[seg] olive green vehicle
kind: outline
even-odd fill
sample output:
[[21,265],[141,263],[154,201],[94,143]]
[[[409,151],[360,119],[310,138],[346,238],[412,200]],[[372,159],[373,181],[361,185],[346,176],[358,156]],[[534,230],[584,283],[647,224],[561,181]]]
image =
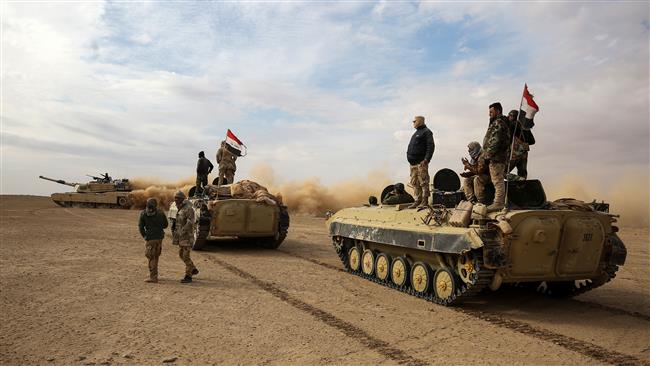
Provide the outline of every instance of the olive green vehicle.
[[[194,190],[190,190],[190,199],[195,209],[196,224],[193,250],[201,250],[209,240],[226,239],[232,239],[255,243],[263,248],[272,249],[278,248],[287,236],[290,220],[286,206],[280,205],[272,205],[260,202],[253,199],[240,199],[229,197],[230,190],[229,185],[224,185],[215,189],[219,192],[211,198],[207,196],[193,197]],[[169,216],[174,227],[176,205],[172,203]]]
[[619,265],[623,265],[627,255],[625,246],[616,234],[615,216],[608,213],[609,205],[602,203],[585,204],[580,201],[547,202],[541,183],[536,180],[508,183],[508,211],[486,213],[485,205],[475,205],[463,200],[458,177],[452,170],[443,169],[434,178],[434,192],[430,198],[435,203],[422,210],[407,209],[408,204],[394,205],[372,205],[342,209],[331,216],[327,223],[334,247],[347,271],[377,283],[444,305],[449,305],[472,296],[486,288],[496,290],[503,284],[530,285],[547,294],[557,296],[573,296],[603,285],[614,277]]
[[39,178],[75,188],[73,192],[59,193],[55,193],[51,195],[52,200],[59,205],[65,207],[97,207],[120,208],[128,208],[132,205],[129,196],[133,189],[128,179],[113,179],[106,173],[100,177],[90,176],[93,180],[85,183],[73,183],[41,176]]

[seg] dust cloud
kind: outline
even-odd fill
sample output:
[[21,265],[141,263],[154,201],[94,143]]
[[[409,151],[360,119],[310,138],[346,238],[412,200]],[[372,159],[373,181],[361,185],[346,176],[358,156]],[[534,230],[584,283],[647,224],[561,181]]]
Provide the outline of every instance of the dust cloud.
[[328,210],[336,211],[345,207],[359,206],[367,202],[370,195],[379,196],[384,187],[391,184],[388,173],[378,170],[373,170],[364,177],[356,178],[325,186],[318,178],[311,178],[304,180],[297,180],[285,182],[278,182],[271,166],[267,164],[258,164],[250,170],[251,179],[267,187],[271,193],[282,196],[283,201],[290,212],[309,214],[320,216],[324,215]]
[[187,195],[189,191],[195,184],[195,177],[188,177],[175,182],[165,182],[158,178],[144,177],[131,179],[131,183],[134,189],[130,195],[133,209],[143,209],[148,198],[156,198],[161,209],[166,210],[173,200],[174,193],[181,189]]
[[621,226],[645,228],[650,226],[650,180],[648,175],[629,173],[621,177],[615,184],[607,188],[599,185],[582,177],[574,176],[568,176],[563,179],[559,183],[545,186],[547,199],[551,201],[556,199],[568,197],[590,202],[595,199],[599,201],[604,201],[610,204],[610,213],[620,215],[619,222]]

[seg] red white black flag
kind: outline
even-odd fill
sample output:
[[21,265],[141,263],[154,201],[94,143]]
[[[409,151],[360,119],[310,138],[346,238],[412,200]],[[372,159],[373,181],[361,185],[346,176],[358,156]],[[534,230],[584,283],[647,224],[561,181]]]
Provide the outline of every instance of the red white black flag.
[[226,148],[232,153],[237,156],[241,157],[246,155],[246,146],[234,135],[230,129],[228,129],[226,138],[225,143],[226,141]]
[[534,125],[533,119],[535,115],[539,110],[538,106],[535,102],[532,95],[529,93],[526,83],[524,88],[519,116],[519,120],[525,129],[531,129]]

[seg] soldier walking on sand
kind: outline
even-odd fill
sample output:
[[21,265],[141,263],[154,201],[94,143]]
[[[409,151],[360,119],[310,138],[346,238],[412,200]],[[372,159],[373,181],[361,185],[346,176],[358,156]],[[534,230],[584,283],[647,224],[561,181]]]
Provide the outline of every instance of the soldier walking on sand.
[[203,192],[204,187],[208,185],[208,176],[214,168],[213,164],[206,158],[204,152],[200,151],[198,155],[198,158],[196,171],[197,175],[196,182],[196,192],[198,193]]
[[146,208],[141,213],[139,219],[139,232],[145,240],[145,255],[148,259],[149,277],[145,282],[154,283],[158,283],[158,260],[161,253],[162,243],[164,236],[164,230],[168,225],[167,219],[163,211],[157,208],[157,202],[155,198],[149,198],[146,203]]
[[174,201],[178,210],[176,218],[176,229],[173,235],[173,245],[179,245],[179,256],[186,266],[184,278],[180,280],[183,283],[192,283],[192,275],[197,275],[199,272],[190,258],[190,254],[193,242],[194,236],[195,213],[191,203],[187,200],[185,195],[182,191],[178,191],[174,196]]
[[228,149],[225,141],[221,141],[221,145],[216,154],[216,159],[218,164],[219,172],[219,185],[228,184],[234,183],[234,177],[236,169],[236,164],[237,156],[230,151]]
[[508,121],[502,114],[502,108],[501,104],[497,102],[490,105],[489,110],[490,123],[483,142],[483,150],[481,157],[488,164],[489,176],[479,175],[475,182],[478,198],[482,201],[482,192],[484,192],[485,185],[491,181],[494,186],[495,191],[493,203],[487,207],[489,212],[501,210],[505,204],[505,173],[507,160],[510,147],[510,131]]
[[414,187],[415,201],[409,208],[415,208],[421,206],[427,206],[429,202],[429,197],[430,193],[429,186],[430,179],[428,171],[428,165],[435,150],[435,146],[432,132],[425,124],[425,119],[421,116],[416,116],[413,121],[413,126],[416,130],[412,136],[407,149],[407,159],[410,165],[410,184]]

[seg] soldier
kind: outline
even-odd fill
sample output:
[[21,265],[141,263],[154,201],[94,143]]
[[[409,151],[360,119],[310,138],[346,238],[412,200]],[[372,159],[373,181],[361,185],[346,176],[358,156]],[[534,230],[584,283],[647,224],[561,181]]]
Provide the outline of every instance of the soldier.
[[489,205],[487,209],[491,212],[500,210],[504,207],[505,201],[505,184],[504,180],[510,145],[510,131],[507,119],[502,114],[502,108],[501,104],[497,102],[490,105],[489,110],[490,123],[483,141],[483,151],[480,157],[488,164],[489,174],[489,180],[487,175],[483,176],[479,175],[475,180],[477,195],[480,201],[484,200],[483,194],[485,186],[490,180],[494,184],[495,193],[493,203]]
[[407,159],[410,165],[410,182],[414,189],[415,195],[415,201],[408,208],[415,208],[421,206],[427,206],[429,199],[429,183],[430,179],[428,171],[428,165],[435,150],[435,146],[432,132],[425,124],[425,119],[421,116],[416,116],[413,121],[413,126],[416,130],[412,136],[407,149]]
[[393,188],[386,196],[382,201],[382,204],[389,205],[394,205],[399,204],[410,203],[414,202],[414,198],[410,194],[405,191],[405,186],[401,183],[396,183]]
[[146,203],[146,208],[141,213],[139,219],[139,232],[145,240],[145,255],[148,259],[149,277],[145,282],[154,283],[158,283],[158,260],[161,253],[162,241],[164,237],[164,230],[169,225],[166,217],[162,210],[157,208],[157,202],[155,198],[149,198]]
[[529,146],[535,143],[535,139],[530,129],[525,129],[518,120],[518,110],[511,110],[508,115],[508,122],[509,120],[511,134],[514,134],[514,139],[512,153],[509,166],[510,168],[509,174],[516,166],[517,170],[517,175],[508,174],[508,180],[525,180],[527,177],[527,163],[528,153],[530,149]]
[[219,168],[219,185],[226,184],[232,184],[234,181],[234,177],[236,169],[236,162],[237,156],[228,150],[226,146],[226,142],[222,140],[221,146],[218,150],[216,156],[217,161]]
[[199,272],[190,258],[190,254],[193,242],[194,234],[195,213],[191,203],[187,200],[185,195],[182,191],[178,191],[174,196],[174,201],[178,209],[176,220],[176,230],[173,235],[173,245],[179,245],[179,256],[186,266],[185,275],[181,282],[184,283],[192,283],[192,275],[197,275]]
[[213,164],[206,158],[204,152],[200,151],[198,155],[199,158],[197,164],[196,173],[197,171],[196,186],[196,193],[200,193],[203,192],[203,187],[207,186],[208,182],[208,176],[214,168]]
[[484,174],[485,169],[484,164],[480,164],[480,157],[482,150],[481,146],[479,142],[473,141],[468,144],[468,148],[469,160],[462,158],[461,160],[466,171],[460,174],[463,178],[463,190],[467,200],[473,203],[477,203],[477,199],[475,193],[475,181],[478,175]]

